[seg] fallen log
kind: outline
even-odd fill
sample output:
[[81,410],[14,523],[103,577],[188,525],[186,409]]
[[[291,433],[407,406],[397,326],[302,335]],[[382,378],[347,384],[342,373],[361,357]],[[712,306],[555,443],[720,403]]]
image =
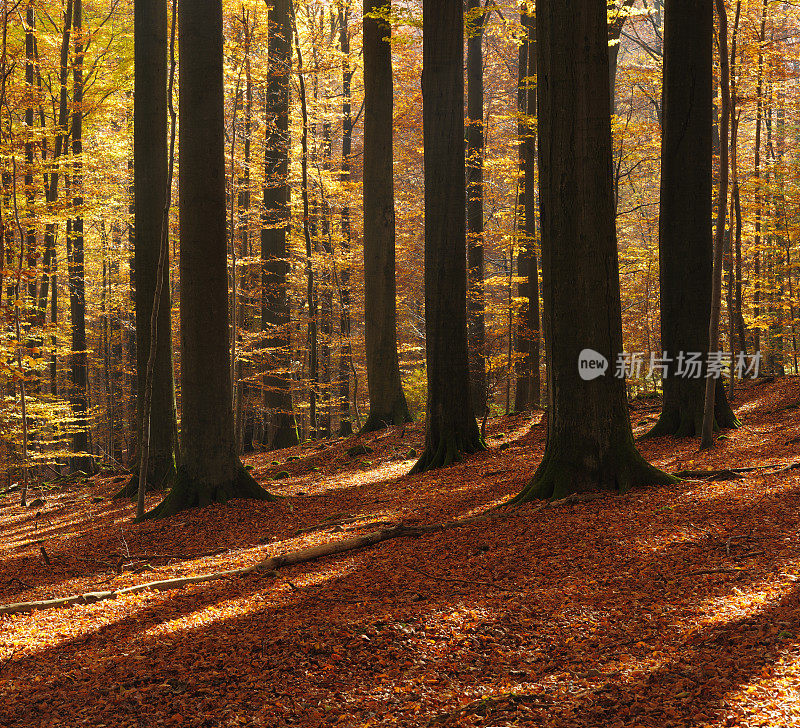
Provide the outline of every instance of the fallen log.
[[90,604],[148,590],[163,591],[211,581],[245,576],[257,572],[272,572],[282,568],[312,561],[328,556],[369,547],[388,540],[403,537],[416,537],[471,524],[495,516],[495,514],[486,514],[456,521],[427,526],[410,526],[399,524],[363,535],[327,543],[294,552],[269,557],[251,566],[206,574],[154,581],[114,590],[98,591],[47,600],[0,605],[0,615],[26,613],[79,604]]
[[796,469],[800,469],[800,462],[795,461],[786,463],[776,463],[756,466],[700,470],[684,470],[673,473],[674,476],[684,479],[703,479],[707,480],[726,479],[734,479],[739,477],[743,474],[757,471],[774,469],[776,473],[783,472]]
[[[433,525],[409,525],[401,523],[362,535],[343,539],[296,551],[269,557],[251,566],[194,576],[159,580],[113,590],[90,592],[53,599],[0,605],[0,616],[34,612],[79,604],[90,604],[144,591],[163,591],[181,588],[190,585],[219,580],[246,576],[258,572],[275,572],[279,569],[312,561],[329,556],[370,547],[389,540],[404,537],[417,537],[476,524],[484,521],[509,515],[508,511],[494,509],[490,512]],[[573,494],[561,500],[544,503],[539,509],[590,501],[605,497],[604,493]]]

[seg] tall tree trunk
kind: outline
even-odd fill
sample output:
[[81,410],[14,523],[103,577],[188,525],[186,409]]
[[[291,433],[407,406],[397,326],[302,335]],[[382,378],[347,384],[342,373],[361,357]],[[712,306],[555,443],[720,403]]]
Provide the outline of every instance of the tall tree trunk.
[[[667,0],[665,4],[662,163],[659,229],[659,247],[662,349],[672,361],[663,383],[664,397],[660,418],[647,436],[672,435],[686,437],[700,434],[703,417],[705,378],[692,373],[685,363],[683,376],[677,373],[678,357],[698,352],[704,359],[708,353],[708,324],[711,306],[712,254],[713,243],[710,222],[712,215],[712,74],[713,8],[704,0]],[[719,427],[736,427],[738,423],[727,401],[724,388],[716,388],[715,418]]]
[[[67,0],[64,16],[64,24],[61,43],[59,80],[60,86],[56,136],[53,154],[49,161],[51,170],[45,162],[46,152],[43,150],[44,186],[48,215],[56,215],[55,204],[57,202],[60,176],[58,167],[60,158],[67,152],[70,121],[67,86],[69,71],[69,60],[73,19],[73,0]],[[51,291],[51,325],[54,329],[58,321],[57,257],[55,247],[57,228],[57,222],[47,222],[45,226],[44,238],[45,258],[45,265],[49,275],[44,277],[40,288],[38,308],[39,316],[38,325],[44,325],[48,288],[48,284]],[[57,394],[57,359],[55,351],[51,358],[50,368],[51,394]],[[54,350],[56,341],[55,334],[51,340]]]
[[272,499],[252,478],[241,463],[236,449],[231,392],[227,277],[222,0],[208,0],[202,3],[179,0],[178,13],[180,68],[180,149],[179,202],[181,238],[180,264],[181,330],[181,389],[182,401],[181,462],[173,488],[165,500],[147,517],[164,517],[185,508],[238,498]]
[[425,202],[425,274],[427,382],[426,430],[424,449],[412,472],[421,472],[449,464],[465,455],[485,449],[475,418],[471,400],[466,312],[467,274],[466,264],[464,98],[463,0],[423,0],[423,115]]
[[[164,219],[168,175],[167,0],[137,0],[134,13],[135,92],[134,99],[134,233],[137,385],[137,452],[141,450],[147,366],[150,356],[151,324],[163,225],[169,225],[169,219]],[[175,475],[178,456],[177,418],[173,366],[170,279],[170,265],[165,265],[162,272],[161,291],[156,321],[156,344],[150,412],[147,487],[151,490],[169,485]],[[133,495],[138,487],[138,475],[120,494]]]
[[[730,243],[729,258],[726,262],[728,267],[728,286],[727,295],[729,338],[732,362],[737,362],[737,352],[747,348],[742,337],[737,343],[737,330],[742,319],[741,308],[741,240],[742,226],[738,169],[738,140],[739,118],[737,111],[737,45],[739,25],[741,13],[741,0],[737,0],[730,52],[730,151],[732,187],[730,202],[729,227]],[[733,400],[736,368],[732,363],[730,372],[728,398]]]
[[618,262],[612,179],[612,152],[605,1],[565,3],[560,0],[542,0],[537,4],[540,199],[548,373],[548,428],[545,454],[530,484],[517,496],[517,502],[537,498],[560,498],[571,493],[599,489],[624,491],[636,485],[672,482],[672,478],[645,462],[634,447],[624,381],[606,370],[603,377],[584,379],[578,362],[583,350],[591,348],[612,365],[623,350]]
[[520,139],[520,163],[522,175],[520,194],[522,201],[522,239],[518,261],[519,275],[521,279],[519,295],[525,300],[519,321],[516,339],[517,353],[522,355],[516,385],[514,410],[525,411],[539,405],[541,388],[539,362],[540,356],[540,330],[539,281],[538,258],[536,248],[536,196],[535,183],[536,133],[533,119],[537,114],[535,77],[537,72],[535,16],[526,10],[522,14],[521,19],[525,34],[520,53],[521,68],[519,74],[518,109],[520,116],[518,131]]
[[318,434],[320,438],[331,438],[331,393],[332,385],[331,350],[333,303],[332,268],[333,270],[331,228],[331,216],[332,212],[325,190],[325,181],[331,168],[332,145],[331,140],[331,126],[327,118],[327,110],[323,108],[323,116],[327,119],[323,122],[322,145],[322,173],[319,181],[321,193],[320,216],[321,227],[318,242],[318,251],[322,253],[323,261],[321,268],[322,272],[319,283],[320,289],[320,361],[321,365],[320,380],[323,385],[321,389],[321,402]]
[[[739,350],[746,355],[748,351],[743,313],[742,246],[742,229],[743,223],[740,190],[738,156],[738,142],[739,114],[735,113],[738,96],[737,86],[738,70],[733,74],[732,89],[732,126],[731,145],[733,184],[733,206],[735,218],[735,294],[734,298],[735,310],[735,327],[738,338]],[[736,17],[731,53],[731,66],[736,68],[737,42],[741,9],[741,0],[737,0]]]
[[[395,226],[393,171],[393,86],[389,22],[376,16],[391,6],[386,0],[365,0],[363,26],[364,81],[365,94],[364,111],[364,154],[363,171],[365,315],[366,354],[370,412],[361,432],[368,432],[411,420],[402,386],[399,364],[396,327]],[[459,29],[459,38],[463,37],[463,31]]]
[[768,0],[763,0],[758,41],[759,45],[757,65],[756,104],[756,113],[754,147],[755,211],[753,257],[753,277],[754,301],[753,314],[755,321],[753,330],[754,342],[753,347],[755,352],[759,352],[761,347],[761,331],[759,319],[761,312],[761,254],[763,207],[763,191],[761,179],[761,141],[763,114],[764,44],[765,40]]
[[315,226],[315,214],[311,211],[308,168],[309,162],[309,130],[310,126],[302,56],[294,6],[291,0],[289,2],[299,72],[298,76],[302,126],[301,145],[301,192],[303,204],[303,230],[305,246],[306,298],[308,309],[308,319],[307,328],[310,378],[309,397],[309,435],[312,439],[316,437],[318,427],[317,418],[317,388],[319,372],[318,349],[317,303],[312,237],[315,235],[311,228]]
[[483,417],[487,407],[485,348],[484,238],[483,172],[484,142],[483,114],[484,110],[483,63],[483,36],[487,12],[481,9],[481,0],[467,0],[468,17],[467,22],[468,33],[466,70],[467,76],[467,126],[466,133],[467,155],[466,173],[467,187],[467,228],[469,285],[467,303],[472,403],[477,417]]
[[264,381],[265,407],[270,410],[272,426],[269,431],[269,448],[276,449],[293,446],[299,441],[292,399],[290,370],[291,352],[290,311],[288,296],[289,253],[288,244],[288,229],[290,221],[290,191],[288,178],[289,158],[289,85],[292,57],[291,42],[292,36],[289,0],[273,0],[269,13],[268,28],[269,79],[267,91],[267,115],[265,157],[264,209],[261,236],[262,282],[262,330],[267,332],[266,347],[271,351]]
[[[26,10],[25,31],[25,76],[27,97],[25,112],[25,174],[24,178],[26,209],[26,250],[28,261],[28,267],[35,270],[38,258],[36,227],[34,172],[35,143],[33,137],[35,90],[35,26],[36,20],[34,2],[29,0]],[[29,280],[30,314],[31,323],[36,326],[38,317],[38,301],[36,280],[32,275]],[[39,386],[38,381],[34,385],[35,389]]]
[[[238,225],[242,255],[248,259],[252,257],[250,238],[251,193],[251,170],[253,115],[253,92],[251,58],[252,30],[249,11],[242,7],[242,21],[244,37],[244,65],[245,81],[244,104],[243,155],[243,172],[239,183],[238,206],[239,210]],[[253,448],[253,405],[251,384],[242,380],[252,375],[252,365],[240,359],[235,364],[236,391],[235,389],[237,445],[240,452],[251,452]],[[239,327],[251,333],[253,320],[251,303],[252,295],[252,280],[251,267],[245,264],[241,278],[241,294],[238,315]]]
[[349,28],[350,10],[350,0],[343,0],[339,7],[340,49],[342,54],[342,161],[340,175],[340,182],[344,190],[344,200],[341,211],[342,245],[342,264],[340,278],[340,319],[341,345],[339,356],[339,376],[340,418],[339,435],[345,437],[354,433],[350,411],[350,374],[352,367],[350,300],[350,287],[351,267],[349,257],[351,242],[351,218],[349,200],[350,169],[351,161],[353,128],[351,90],[352,73],[351,69]]
[[[724,251],[727,209],[727,200],[729,179],[730,90],[727,17],[724,0],[715,0],[719,24],[719,45],[721,100],[719,180],[713,266],[711,307],[708,338],[708,352],[715,352],[719,350],[723,255]],[[715,377],[706,375],[705,394],[701,439],[701,448],[708,448],[714,445],[713,434],[715,422],[715,396],[717,391],[725,391],[724,386],[719,386]]]
[[88,473],[95,473],[96,466],[89,452],[88,391],[88,360],[86,340],[85,315],[86,311],[85,288],[83,194],[83,142],[82,131],[83,109],[83,73],[84,47],[82,17],[82,0],[74,0],[74,42],[73,97],[74,108],[72,122],[73,183],[74,187],[72,204],[75,214],[72,231],[72,256],[69,275],[72,331],[71,381],[73,389],[71,400],[75,423],[72,445],[74,456],[72,462],[72,468]]

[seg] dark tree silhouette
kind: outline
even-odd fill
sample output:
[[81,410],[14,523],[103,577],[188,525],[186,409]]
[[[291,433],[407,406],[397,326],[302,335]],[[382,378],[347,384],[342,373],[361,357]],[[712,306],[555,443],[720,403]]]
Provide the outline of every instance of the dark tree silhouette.
[[[167,0],[139,0],[134,9],[135,92],[134,97],[134,255],[137,379],[137,452],[141,447],[143,405],[145,401],[146,374],[152,338],[151,321],[157,278],[168,173]],[[176,470],[178,441],[173,366],[169,265],[163,267],[160,299],[157,317],[156,356],[154,361],[150,413],[147,485],[149,489],[170,484]],[[138,486],[138,475],[118,495],[134,496]]]
[[470,389],[466,312],[466,189],[465,185],[463,4],[462,0],[426,0],[423,4],[423,102],[425,198],[425,274],[427,382],[426,432],[424,449],[412,472],[420,472],[447,464],[485,448],[473,412]]
[[641,484],[671,482],[675,479],[649,465],[636,450],[631,429],[624,381],[611,371],[588,382],[579,375],[579,354],[588,347],[605,356],[612,368],[622,348],[622,335],[618,261],[613,194],[606,4],[603,0],[570,4],[557,0],[540,0],[537,9],[540,192],[545,324],[548,370],[548,427],[545,454],[530,484],[516,498],[517,502],[537,498],[555,498],[590,490],[625,490]]
[[237,498],[272,499],[244,469],[237,452],[231,394],[225,186],[222,0],[178,0],[178,15],[180,64],[179,127],[179,201],[181,240],[180,268],[181,282],[181,393],[182,397],[181,460],[175,483],[166,499],[146,517],[162,517],[186,508]]
[[272,0],[268,19],[269,78],[267,92],[267,118],[263,223],[261,232],[262,280],[262,327],[268,334],[266,344],[271,350],[268,370],[264,380],[265,405],[270,410],[271,424],[268,436],[269,448],[278,449],[298,444],[298,436],[291,393],[290,362],[290,312],[287,288],[287,279],[289,272],[289,254],[287,238],[290,214],[289,205],[290,192],[288,179],[289,159],[289,77],[292,59],[291,41],[292,33],[289,0]]
[[385,16],[391,4],[385,0],[365,0],[363,26],[364,83],[365,90],[363,188],[364,224],[365,329],[368,385],[371,411],[361,431],[368,432],[411,420],[402,386],[397,348],[396,319],[395,228],[393,172],[393,90],[390,37],[391,28]]
[[[664,20],[664,47],[662,160],[659,235],[659,254],[662,349],[674,360],[682,352],[708,354],[713,258],[712,220],[712,105],[713,4],[702,0],[666,0]],[[701,435],[705,388],[705,378],[666,376],[663,385],[664,395],[661,417],[646,436],[669,435],[686,436]],[[719,427],[735,427],[739,424],[728,403],[724,387],[715,387],[715,421]]]

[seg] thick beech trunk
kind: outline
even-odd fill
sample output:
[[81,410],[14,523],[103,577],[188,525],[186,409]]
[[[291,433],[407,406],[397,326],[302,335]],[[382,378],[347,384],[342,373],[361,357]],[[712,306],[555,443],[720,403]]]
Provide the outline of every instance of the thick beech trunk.
[[[537,9],[540,198],[548,372],[548,428],[545,454],[530,484],[517,496],[517,502],[537,498],[555,498],[591,490],[625,490],[638,485],[670,482],[674,479],[646,463],[634,447],[624,381],[614,376],[614,363],[622,348],[622,336],[617,246],[614,213],[606,16],[606,4],[602,0],[573,4],[552,0],[540,0]],[[607,358],[609,366],[604,375],[586,382],[579,374],[579,353],[589,347]]]
[[424,449],[412,472],[420,472],[449,464],[465,455],[485,449],[473,412],[470,388],[466,311],[467,275],[466,263],[464,101],[463,3],[459,0],[426,0],[423,4],[423,114],[425,189],[425,275],[427,382],[426,431]]
[[[710,3],[703,0],[668,0],[665,4],[662,161],[659,245],[662,349],[673,359],[671,372],[663,382],[664,395],[661,416],[647,436],[667,435],[692,436],[701,433],[706,378],[674,376],[675,360],[679,354],[700,353],[705,359],[709,347],[708,326],[711,307],[712,262],[712,64],[713,11]],[[715,418],[719,427],[736,427],[738,422],[730,407],[723,387],[717,387],[715,397]]]
[[292,57],[291,42],[292,36],[289,0],[273,0],[269,13],[268,31],[269,79],[267,93],[267,125],[265,155],[264,209],[261,236],[262,282],[262,329],[268,333],[266,345],[270,352],[264,382],[265,407],[270,410],[271,426],[268,431],[268,444],[271,449],[278,449],[295,445],[299,442],[292,400],[290,368],[291,353],[290,322],[290,311],[287,280],[289,272],[288,230],[290,219],[290,191],[288,181],[289,153],[289,78]]
[[181,286],[181,387],[182,401],[181,462],[174,485],[166,499],[146,517],[168,516],[184,508],[241,498],[268,499],[273,498],[252,479],[239,460],[235,438],[231,391],[227,266],[224,123],[222,0],[212,0],[202,3],[179,0],[178,11],[180,66],[180,166],[179,181],[181,245],[180,264]]
[[396,319],[395,226],[393,173],[393,90],[390,36],[390,24],[383,19],[367,16],[386,9],[389,5],[388,0],[365,0],[363,26],[364,83],[365,91],[364,118],[364,155],[363,170],[365,313],[365,330],[368,386],[371,411],[361,432],[369,432],[411,420],[402,386],[397,347]]

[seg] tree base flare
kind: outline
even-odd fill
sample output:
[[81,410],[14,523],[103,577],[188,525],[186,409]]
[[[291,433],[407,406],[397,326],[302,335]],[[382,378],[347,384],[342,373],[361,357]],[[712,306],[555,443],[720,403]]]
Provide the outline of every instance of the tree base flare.
[[[173,485],[176,474],[174,469],[170,467],[169,471],[163,472],[159,476],[147,481],[146,492],[150,493],[157,492],[161,492],[168,489]],[[134,472],[126,484],[111,497],[115,500],[129,498],[136,498],[138,493],[138,487],[139,479],[138,472]]]
[[[672,436],[681,438],[698,436],[702,433],[703,407],[694,412],[683,409],[672,409],[662,412],[654,426],[639,438],[643,439],[664,436]],[[715,408],[715,419],[714,430],[727,429],[738,429],[742,424],[729,406]]]
[[286,426],[281,426],[275,433],[270,443],[269,450],[278,450],[293,447],[299,444],[299,439],[296,427]]
[[422,454],[410,472],[410,474],[417,474],[442,467],[446,467],[456,462],[461,462],[464,456],[487,450],[488,446],[477,430],[476,425],[474,435],[470,437],[459,437],[453,434],[439,438],[435,446],[428,441]]
[[268,492],[258,484],[241,464],[237,469],[235,478],[229,482],[214,484],[197,483],[189,477],[184,466],[178,469],[173,486],[166,498],[152,510],[144,515],[143,520],[154,520],[168,517],[187,509],[206,506],[215,503],[224,503],[236,499],[246,499],[266,501],[277,501],[278,497]]
[[358,434],[366,434],[382,430],[391,426],[407,424],[413,421],[413,419],[408,411],[407,407],[397,406],[393,412],[389,413],[374,413],[371,411],[364,425]]
[[617,455],[609,455],[597,468],[590,468],[583,464],[581,458],[564,454],[545,455],[532,480],[510,503],[518,504],[536,500],[559,500],[574,494],[595,491],[604,491],[624,493],[636,487],[651,485],[668,485],[677,483],[679,479],[662,471],[646,462],[632,445],[621,449]]

